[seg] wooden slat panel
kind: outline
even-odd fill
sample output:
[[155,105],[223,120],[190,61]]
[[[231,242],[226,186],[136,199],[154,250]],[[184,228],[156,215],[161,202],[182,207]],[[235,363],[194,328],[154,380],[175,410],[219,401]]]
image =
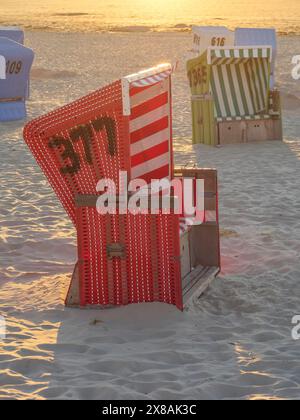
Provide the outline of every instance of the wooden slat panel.
[[193,298],[198,298],[204,293],[215,278],[219,272],[219,267],[206,267],[200,266],[190,273],[190,274],[185,280],[185,287],[183,291],[183,302],[185,307],[191,302]]

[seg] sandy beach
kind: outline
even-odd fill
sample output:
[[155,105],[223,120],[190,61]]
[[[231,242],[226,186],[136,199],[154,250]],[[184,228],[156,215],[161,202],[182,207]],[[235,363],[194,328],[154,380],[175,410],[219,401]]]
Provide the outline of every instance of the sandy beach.
[[174,78],[174,137],[176,162],[179,166],[191,161],[202,167],[216,167],[219,171],[222,244],[222,272],[207,293],[182,313],[171,307],[159,304],[138,305],[103,311],[65,309],[63,302],[76,258],[76,238],[74,229],[22,139],[23,122],[0,124],[0,182],[1,188],[0,219],[0,314],[6,318],[8,338],[0,344],[0,399],[265,399],[300,399],[299,341],[293,341],[291,334],[293,316],[300,314],[300,223],[299,219],[300,203],[300,84],[291,78],[291,58],[299,49],[300,36],[279,37],[278,82],[284,99],[284,142],[237,145],[219,148],[192,145],[189,89],[183,62],[192,43],[190,33],[52,33],[34,31],[26,34],[26,42],[36,53],[31,83],[31,99],[28,104],[29,120],[71,101],[125,75],[161,62],[181,60],[181,64]]

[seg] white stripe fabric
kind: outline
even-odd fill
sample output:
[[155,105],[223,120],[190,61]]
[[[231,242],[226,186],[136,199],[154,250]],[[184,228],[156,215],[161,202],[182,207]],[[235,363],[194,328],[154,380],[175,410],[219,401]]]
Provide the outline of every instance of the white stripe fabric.
[[246,110],[244,106],[243,99],[241,94],[241,90],[239,84],[235,65],[231,65],[230,69],[231,69],[233,79],[233,83],[237,101],[237,105],[240,112],[239,111],[239,116],[245,115],[246,114]]
[[226,67],[227,66],[221,66],[222,75],[224,80],[227,98],[228,99],[228,103],[231,115],[236,115],[236,111],[234,105],[230,87],[229,79],[228,74]]
[[255,114],[254,109],[253,103],[253,99],[251,94],[250,89],[247,78],[246,73],[246,67],[243,65],[241,65],[240,68],[242,79],[242,88],[244,88],[245,94],[245,101],[246,101],[249,114]]
[[152,111],[142,116],[137,118],[130,122],[130,131],[131,133],[153,123],[158,120],[169,115],[169,104],[167,104]]
[[218,123],[219,122],[230,122],[234,121],[251,120],[267,120],[272,118],[273,117],[269,114],[266,114],[262,115],[245,115],[242,117],[219,117],[216,119]]
[[145,162],[132,168],[132,175],[133,179],[139,178],[143,178],[146,174],[152,172],[161,168],[169,164],[170,160],[170,156],[168,152],[164,154],[151,160],[148,160]]
[[171,75],[172,71],[172,70],[164,72],[163,72],[159,74],[134,82],[132,84],[133,87],[141,87],[150,86],[157,83],[162,81],[162,80],[166,79]]
[[131,144],[131,156],[134,156],[140,153],[142,153],[146,150],[151,147],[157,146],[163,143],[169,139],[170,133],[170,129],[168,128],[166,129],[161,131],[157,133],[145,138],[140,141],[133,144]]
[[152,86],[145,90],[136,93],[130,97],[131,108],[138,106],[163,93],[168,91],[169,87],[169,83],[168,79],[165,79],[165,80],[158,84],[156,84]]

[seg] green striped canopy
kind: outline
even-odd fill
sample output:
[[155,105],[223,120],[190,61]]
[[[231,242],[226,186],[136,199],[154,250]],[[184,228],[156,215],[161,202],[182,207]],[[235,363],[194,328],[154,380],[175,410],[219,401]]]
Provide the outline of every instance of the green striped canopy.
[[208,48],[207,62],[211,67],[211,73],[210,88],[213,96],[215,107],[215,116],[218,118],[228,118],[243,117],[261,114],[268,112],[268,98],[270,78],[270,65],[272,57],[272,47],[258,47],[244,48],[237,47],[233,48]]

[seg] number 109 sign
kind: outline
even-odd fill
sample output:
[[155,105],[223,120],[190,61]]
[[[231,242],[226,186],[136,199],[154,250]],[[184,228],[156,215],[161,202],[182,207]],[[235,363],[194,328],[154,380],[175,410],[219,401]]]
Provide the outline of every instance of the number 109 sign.
[[17,75],[22,72],[21,71],[23,66],[23,62],[19,60],[11,61],[7,61],[6,63],[6,60],[4,56],[0,55],[0,79],[4,80],[5,78],[6,80],[7,75]]

